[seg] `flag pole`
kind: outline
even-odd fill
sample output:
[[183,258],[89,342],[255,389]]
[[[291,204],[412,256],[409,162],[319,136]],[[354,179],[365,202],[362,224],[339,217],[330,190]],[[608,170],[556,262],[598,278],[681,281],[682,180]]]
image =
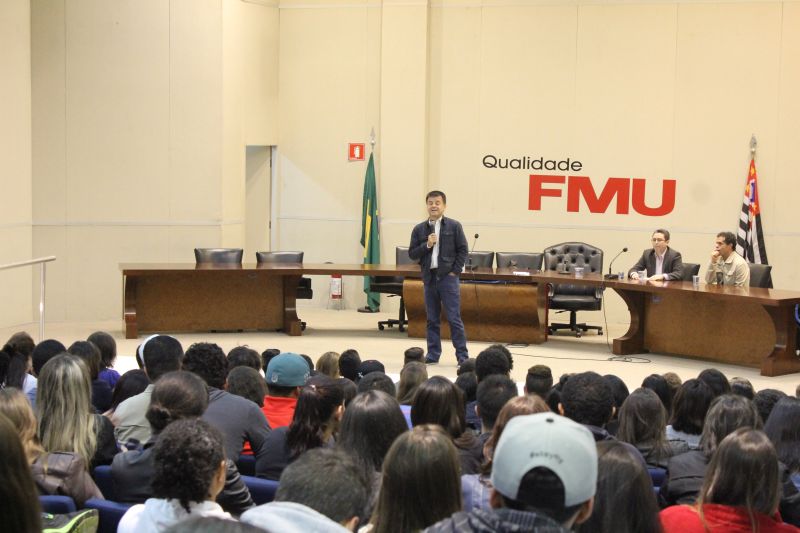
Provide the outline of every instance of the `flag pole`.
[[756,152],[757,148],[757,140],[754,133],[751,136],[750,143],[750,147],[751,159],[755,159]]

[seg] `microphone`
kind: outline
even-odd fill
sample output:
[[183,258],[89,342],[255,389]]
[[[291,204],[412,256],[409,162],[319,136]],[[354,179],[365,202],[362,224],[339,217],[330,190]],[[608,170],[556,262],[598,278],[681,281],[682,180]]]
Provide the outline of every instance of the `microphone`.
[[[468,255],[468,259],[466,265],[466,270],[470,271],[474,271],[477,267],[472,264],[472,260],[471,256]],[[479,235],[478,233],[475,233],[472,248],[469,253],[475,252],[474,251]]]
[[612,273],[612,269],[614,261],[623,253],[627,252],[629,248],[625,247],[612,259],[612,260],[609,265],[609,269],[608,274],[604,275],[605,279],[616,279],[618,276]]

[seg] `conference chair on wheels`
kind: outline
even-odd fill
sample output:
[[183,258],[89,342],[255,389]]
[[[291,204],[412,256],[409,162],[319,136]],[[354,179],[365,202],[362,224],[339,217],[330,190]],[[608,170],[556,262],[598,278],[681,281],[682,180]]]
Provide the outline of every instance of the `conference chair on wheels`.
[[[378,322],[378,329],[383,330],[387,327],[391,328],[396,324],[400,332],[404,332],[408,322],[406,316],[403,295],[403,276],[374,276],[370,278],[370,291],[383,294],[387,294],[390,297],[400,297],[400,301],[399,314],[397,319],[390,319]],[[415,264],[408,254],[408,247],[398,246],[396,249],[396,265],[402,265]]]
[[[576,337],[580,337],[582,333],[590,330],[596,330],[600,336],[603,332],[602,327],[588,325],[584,323],[577,323],[576,315],[578,311],[600,310],[602,303],[602,288],[564,283],[551,285],[548,296],[548,308],[570,313],[569,323],[551,323],[548,327],[549,334],[561,329],[567,329],[573,332]],[[596,273],[602,274],[603,262],[603,250],[583,242],[566,242],[549,247],[544,250],[544,271],[573,273],[576,267],[583,267],[585,274]]]
[[692,263],[688,263],[684,262],[683,265],[681,281],[693,281],[693,276],[699,274],[700,264]]
[[[257,263],[292,263],[303,264],[304,251],[263,251],[261,252],[256,252]],[[296,299],[312,299],[313,295],[312,282],[311,278],[305,277],[301,277],[298,284],[296,294]],[[301,321],[301,330],[305,330],[307,325],[305,321]]]
[[202,264],[241,264],[243,256],[243,249],[239,248],[195,248],[194,251],[196,262]]
[[513,270],[526,271],[532,272],[541,270],[543,255],[542,253],[520,253],[496,252],[496,268],[509,268]]
[[749,286],[759,288],[772,288],[771,272],[772,266],[767,264],[748,263],[748,267],[750,272],[750,277]]

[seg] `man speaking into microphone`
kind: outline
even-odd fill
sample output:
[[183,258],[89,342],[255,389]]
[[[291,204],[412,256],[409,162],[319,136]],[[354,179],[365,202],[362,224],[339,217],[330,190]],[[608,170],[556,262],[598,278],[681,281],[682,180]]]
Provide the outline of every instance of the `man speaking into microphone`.
[[452,342],[455,349],[458,365],[468,358],[465,329],[460,312],[460,287],[459,278],[468,256],[468,243],[461,224],[456,220],[444,217],[446,206],[446,196],[443,192],[434,190],[426,195],[427,220],[415,226],[412,232],[408,255],[420,264],[424,289],[424,295],[427,317],[427,345],[426,364],[437,364],[442,352],[440,331],[441,307],[445,309],[450,328]]

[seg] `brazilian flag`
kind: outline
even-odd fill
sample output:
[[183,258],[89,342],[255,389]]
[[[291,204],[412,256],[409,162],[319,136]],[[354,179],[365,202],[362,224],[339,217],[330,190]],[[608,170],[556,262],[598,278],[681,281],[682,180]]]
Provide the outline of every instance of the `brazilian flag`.
[[[380,249],[376,182],[373,155],[370,154],[364,183],[362,213],[362,229],[360,243],[364,247],[363,264],[380,264]],[[373,311],[378,311],[380,304],[380,294],[370,291],[370,277],[364,277],[364,291],[367,296],[367,306]]]

